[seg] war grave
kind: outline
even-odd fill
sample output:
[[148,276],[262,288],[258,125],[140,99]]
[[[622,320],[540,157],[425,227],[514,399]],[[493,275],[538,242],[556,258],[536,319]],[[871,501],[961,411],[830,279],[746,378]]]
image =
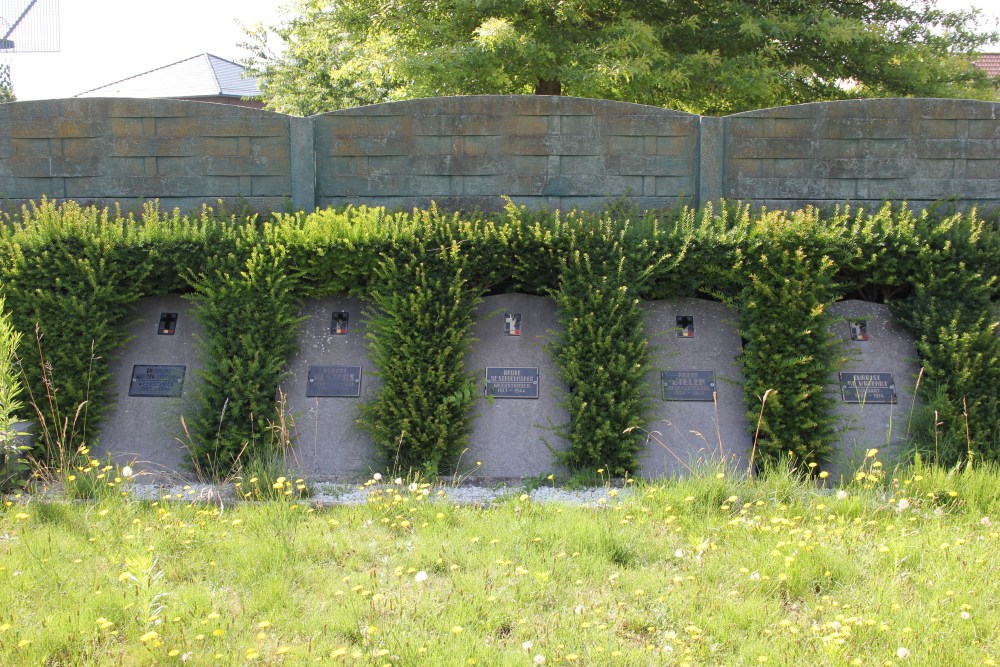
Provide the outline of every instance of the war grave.
[[357,423],[360,403],[376,391],[378,383],[368,358],[363,301],[345,296],[306,301],[300,314],[307,318],[299,325],[298,352],[287,364],[288,376],[281,386],[286,413],[292,420],[293,448],[289,455],[288,465],[315,480],[356,479],[370,474],[376,463],[376,449],[368,433]]
[[647,478],[687,474],[698,463],[722,461],[738,467],[746,465],[753,440],[746,424],[741,371],[737,357],[741,350],[741,341],[736,328],[736,313],[720,303],[701,299],[682,298],[642,303],[645,333],[650,342],[652,371],[647,379],[650,389],[649,433],[645,447],[639,454],[640,474]]
[[851,474],[862,463],[869,448],[879,449],[881,460],[892,459],[906,439],[914,404],[914,394],[919,368],[913,337],[896,322],[888,305],[856,300],[845,300],[831,305],[829,311],[837,318],[831,326],[831,333],[838,341],[848,360],[832,380],[837,402],[835,412],[839,419],[833,454],[830,461],[831,474]]
[[193,415],[196,410],[193,400],[199,372],[203,367],[196,344],[200,328],[191,314],[192,308],[188,301],[177,295],[141,298],[135,306],[137,320],[130,330],[131,338],[117,357],[110,362],[112,404],[102,421],[98,447],[94,454],[98,458],[109,452],[117,462],[130,464],[136,471],[160,476],[182,470],[187,451],[185,445],[188,441],[181,420],[184,415]]
[[472,330],[473,343],[466,356],[466,368],[476,373],[479,396],[474,405],[470,445],[459,466],[459,471],[474,471],[475,478],[488,479],[522,478],[553,473],[566,473],[553,452],[567,449],[568,443],[551,430],[552,425],[568,423],[568,413],[559,405],[564,387],[558,378],[557,369],[546,346],[548,337],[559,329],[554,301],[546,297],[518,294],[486,296],[476,309],[476,322]]

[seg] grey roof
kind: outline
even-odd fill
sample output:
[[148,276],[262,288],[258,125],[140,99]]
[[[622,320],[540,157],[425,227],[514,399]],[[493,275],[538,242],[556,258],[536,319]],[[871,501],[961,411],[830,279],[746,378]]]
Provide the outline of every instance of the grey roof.
[[73,97],[124,97],[157,98],[206,97],[218,96],[239,98],[246,97],[257,97],[261,95],[256,78],[241,78],[245,68],[237,63],[205,53],[81,93]]

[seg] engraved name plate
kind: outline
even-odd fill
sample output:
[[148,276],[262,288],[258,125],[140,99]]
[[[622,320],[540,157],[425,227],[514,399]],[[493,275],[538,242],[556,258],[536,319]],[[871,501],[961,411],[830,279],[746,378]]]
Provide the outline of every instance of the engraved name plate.
[[362,372],[361,366],[309,366],[306,397],[356,397],[360,396]]
[[710,370],[666,370],[661,373],[663,400],[668,401],[697,401],[710,402],[714,401],[716,388],[715,373]]
[[844,402],[858,404],[895,404],[897,400],[894,381],[891,373],[853,372],[839,372],[839,378]]
[[496,398],[539,398],[539,376],[537,367],[486,367],[486,395]]
[[178,397],[182,395],[183,384],[186,367],[182,365],[134,365],[128,395],[138,397]]

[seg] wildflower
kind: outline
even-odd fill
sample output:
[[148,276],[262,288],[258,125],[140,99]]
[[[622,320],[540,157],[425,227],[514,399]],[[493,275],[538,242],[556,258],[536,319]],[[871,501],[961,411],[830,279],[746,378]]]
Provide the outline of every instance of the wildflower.
[[674,553],[674,557],[679,559],[684,557],[684,553],[683,549],[677,548]]
[[990,526],[991,524],[991,520],[987,517],[985,516],[980,519],[980,524],[984,526]]
[[967,611],[963,611],[960,613],[960,617],[964,620],[970,620],[971,618],[971,614]]
[[873,449],[868,449],[866,453],[866,458],[872,458],[876,456],[878,454],[879,450],[875,448],[871,448]]
[[533,661],[534,665],[542,666],[546,664],[546,660],[544,656],[540,654],[534,656]]
[[394,479],[393,483],[398,486],[401,486],[403,482],[402,478],[398,477]]
[[821,471],[818,476],[822,479],[825,479],[829,477],[829,472],[825,471]]
[[836,496],[837,500],[843,500],[847,498],[848,496],[848,492],[842,489],[837,491]]
[[898,647],[896,653],[897,657],[900,659],[906,659],[910,657],[910,652],[907,648],[903,647]]
[[[376,472],[373,476],[373,480],[377,482],[382,480],[382,476],[380,473]],[[346,653],[346,649],[344,652]]]
[[121,470],[121,476],[126,479],[133,477],[133,470],[130,466],[126,465]]
[[463,628],[460,626],[456,626],[451,627],[451,633],[454,634],[459,634],[463,632]]
[[140,637],[139,640],[142,643],[147,643],[151,641],[157,637],[158,633],[154,631],[149,631]]
[[416,573],[414,578],[417,583],[420,583],[426,581],[429,575],[424,571],[420,571]]
[[529,641],[524,641],[526,642],[522,642],[522,649],[526,651],[529,651],[533,646],[533,642]]
[[898,501],[896,509],[899,512],[903,511],[909,508],[909,503],[907,499],[903,498]]
[[412,482],[414,483],[409,484],[408,488],[409,492],[414,493],[418,490],[418,485],[416,482]]

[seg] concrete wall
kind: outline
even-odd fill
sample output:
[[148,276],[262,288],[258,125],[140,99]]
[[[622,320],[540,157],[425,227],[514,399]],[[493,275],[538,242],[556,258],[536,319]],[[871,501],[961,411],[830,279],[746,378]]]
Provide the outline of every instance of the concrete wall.
[[733,199],[747,199],[774,207],[798,207],[807,203],[830,204],[847,201],[877,204],[887,199],[906,200],[917,208],[951,196],[965,203],[1000,204],[1000,104],[967,100],[919,99],[879,99],[806,104],[737,114],[724,119],[725,158],[723,196]]
[[502,206],[501,194],[532,207],[570,208],[598,206],[609,198],[627,195],[643,208],[667,207],[683,195],[693,196],[696,189],[698,116],[646,106],[599,100],[534,96],[471,96],[417,100],[338,111],[315,118],[318,205],[323,206],[373,201],[392,207],[426,206],[433,200],[451,209],[494,209]]
[[290,194],[290,118],[279,114],[227,105],[167,100],[95,98],[21,102],[0,105],[0,195],[14,203],[44,197],[107,204],[118,200],[125,204],[158,198],[165,207],[193,208],[222,199],[233,204],[246,203],[257,209],[280,209]]
[[435,201],[446,208],[495,210],[504,206],[504,195],[530,207],[593,207],[624,196],[643,209],[668,206],[681,199],[698,204],[723,197],[781,208],[854,202],[877,204],[887,199],[906,200],[917,207],[951,197],[961,204],[1000,205],[1000,104],[965,100],[895,99],[841,101],[782,107],[714,118],[613,101],[541,96],[471,96],[416,100],[337,111],[304,119],[252,109],[177,100],[86,99],[22,102],[0,105],[0,196],[12,206],[43,197],[103,203],[158,199],[167,207],[193,208],[218,199],[264,211],[346,204],[410,208]]

